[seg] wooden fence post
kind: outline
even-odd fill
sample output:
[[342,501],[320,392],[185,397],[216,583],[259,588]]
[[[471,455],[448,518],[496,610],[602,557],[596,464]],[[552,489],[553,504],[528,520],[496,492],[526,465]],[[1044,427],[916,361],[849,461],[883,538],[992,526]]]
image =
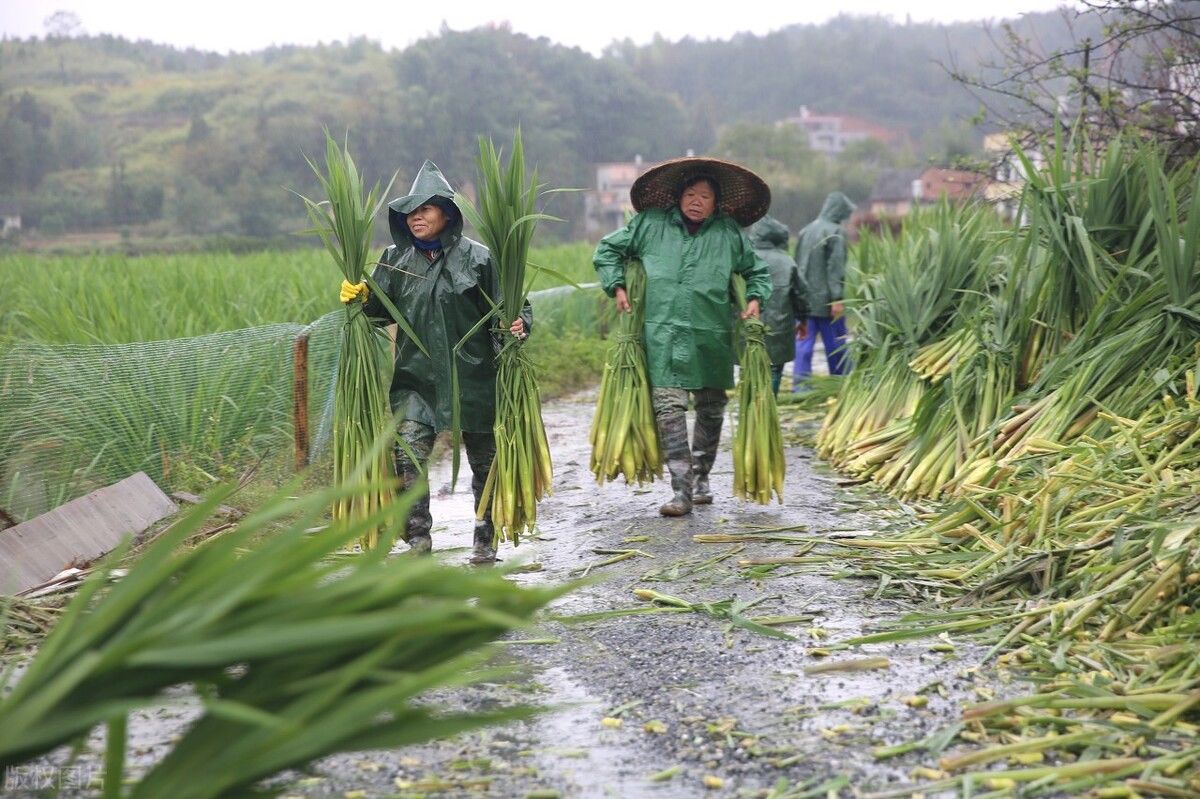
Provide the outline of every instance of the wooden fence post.
[[293,417],[295,468],[299,470],[309,465],[310,451],[309,447],[308,350],[309,336],[308,327],[295,338],[293,345]]

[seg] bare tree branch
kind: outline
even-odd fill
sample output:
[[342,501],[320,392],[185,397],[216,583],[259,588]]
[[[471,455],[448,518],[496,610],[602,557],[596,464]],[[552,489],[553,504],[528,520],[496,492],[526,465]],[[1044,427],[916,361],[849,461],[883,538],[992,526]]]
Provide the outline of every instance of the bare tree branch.
[[1012,22],[987,32],[995,54],[970,72],[953,62],[940,64],[948,74],[978,98],[992,119],[1018,133],[1047,134],[1057,121],[1081,116],[1098,133],[1129,129],[1164,142],[1177,153],[1200,152],[1200,3],[1171,0],[1080,0],[1080,11],[1063,11],[1063,23],[1069,44],[1050,48],[1032,34],[1023,36]]

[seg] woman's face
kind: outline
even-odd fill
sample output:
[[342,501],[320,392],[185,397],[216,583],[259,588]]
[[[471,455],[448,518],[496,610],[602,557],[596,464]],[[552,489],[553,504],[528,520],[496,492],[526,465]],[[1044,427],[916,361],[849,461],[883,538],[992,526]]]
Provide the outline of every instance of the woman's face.
[[444,210],[436,205],[427,203],[420,206],[406,216],[406,223],[412,235],[417,239],[428,242],[437,240],[445,228],[448,222],[448,217]]
[[680,200],[680,208],[685,217],[693,223],[699,223],[706,219],[714,213],[716,200],[716,191],[708,180],[700,180],[683,191]]

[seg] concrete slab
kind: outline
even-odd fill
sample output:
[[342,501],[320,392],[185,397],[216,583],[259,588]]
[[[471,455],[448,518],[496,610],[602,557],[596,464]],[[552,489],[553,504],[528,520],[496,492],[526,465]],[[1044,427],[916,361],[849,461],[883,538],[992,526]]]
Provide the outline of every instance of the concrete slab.
[[113,549],[125,536],[142,532],[160,519],[177,511],[177,507],[143,471],[126,479],[69,502],[46,513],[0,532],[0,595],[13,595],[42,584],[72,565],[92,561]]

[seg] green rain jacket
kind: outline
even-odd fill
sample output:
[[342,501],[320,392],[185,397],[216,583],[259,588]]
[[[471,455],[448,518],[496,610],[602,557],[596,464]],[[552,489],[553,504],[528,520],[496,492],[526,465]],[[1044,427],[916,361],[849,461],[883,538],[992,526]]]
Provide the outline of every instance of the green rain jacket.
[[[399,330],[390,395],[392,410],[402,412],[406,419],[420,422],[440,431],[452,428],[452,384],[451,361],[455,345],[483,318],[493,312],[487,297],[497,301],[500,295],[499,279],[487,247],[462,235],[462,213],[455,216],[440,237],[441,253],[432,263],[415,247],[405,221],[406,215],[437,196],[453,203],[454,192],[436,165],[426,160],[407,195],[389,203],[389,222],[394,245],[386,248],[372,276],[413,329],[430,354],[426,356],[403,332]],[[501,340],[493,330],[496,321],[488,321],[464,344],[457,354],[461,428],[471,433],[492,430],[495,413],[496,356]],[[373,293],[366,304],[366,313],[383,325],[392,319]],[[532,311],[527,302],[522,314],[527,333],[532,327]]]
[[818,218],[802,229],[799,234],[796,251],[796,263],[808,289],[809,315],[823,317],[833,316],[829,304],[842,301],[847,247],[844,232],[841,225],[855,209],[855,205],[842,192],[833,192],[827,196]]
[[648,209],[634,216],[627,225],[601,239],[592,258],[605,293],[613,297],[617,286],[624,286],[624,264],[630,259],[641,259],[647,274],[644,335],[650,383],[653,387],[695,389],[705,388],[724,389],[733,388],[733,311],[730,282],[733,273],[741,274],[747,282],[747,298],[758,298],[761,306],[770,298],[772,289],[770,273],[734,220],[719,211],[705,221],[695,235],[687,233],[681,211],[676,207],[668,209]]
[[808,311],[806,286],[788,250],[788,229],[783,223],[768,215],[762,218],[747,230],[748,237],[757,254],[769,266],[773,287],[771,298],[762,308],[762,320],[767,328],[766,347],[772,365],[781,365],[793,359],[795,346],[795,322],[808,318]]

